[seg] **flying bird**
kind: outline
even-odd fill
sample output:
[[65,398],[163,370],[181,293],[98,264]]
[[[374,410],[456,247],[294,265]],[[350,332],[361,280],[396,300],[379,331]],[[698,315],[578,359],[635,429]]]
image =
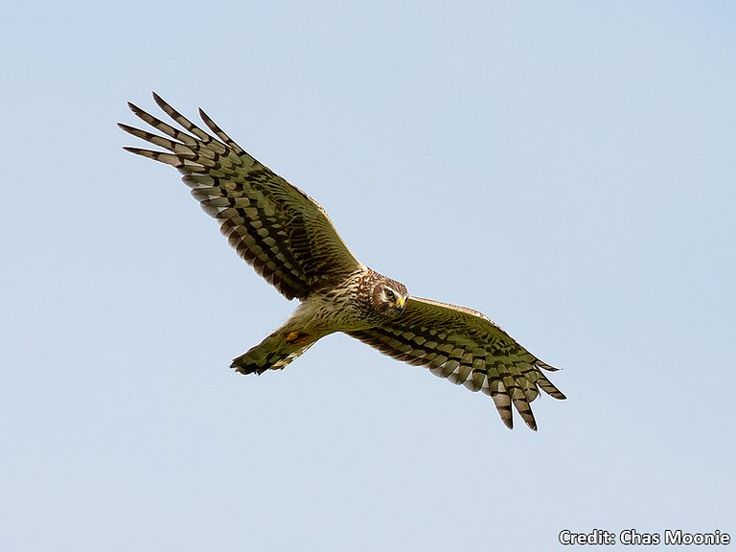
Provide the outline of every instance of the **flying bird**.
[[166,151],[126,147],[126,151],[176,167],[205,212],[217,220],[221,231],[238,254],[289,300],[297,298],[300,302],[292,316],[262,342],[233,360],[231,367],[244,375],[282,369],[324,336],[340,331],[408,364],[427,367],[434,374],[490,396],[507,428],[513,428],[512,405],[530,428],[538,428],[530,404],[543,391],[557,399],[566,398],[542,372],[557,370],[530,353],[484,314],[471,309],[409,295],[406,285],[376,272],[357,260],[342,240],[322,207],[313,199],[246,153],[200,108],[199,113],[209,132],[191,122],[154,92],[154,100],[181,130],[155,117],[131,103],[127,104],[135,115],[161,133],[159,135],[121,123],[119,128]]

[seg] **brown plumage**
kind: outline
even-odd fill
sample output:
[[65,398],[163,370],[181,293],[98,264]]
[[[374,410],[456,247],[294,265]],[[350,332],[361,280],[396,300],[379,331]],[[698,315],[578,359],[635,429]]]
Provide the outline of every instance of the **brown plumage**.
[[130,109],[164,136],[119,123],[121,129],[167,151],[125,147],[128,151],[176,167],[204,210],[219,222],[221,230],[237,253],[288,299],[299,298],[300,305],[286,323],[249,351],[234,359],[232,367],[245,374],[283,368],[323,336],[340,330],[401,361],[428,367],[434,374],[491,396],[504,423],[513,428],[512,404],[530,428],[537,428],[530,404],[542,391],[558,399],[566,398],[541,371],[555,369],[535,357],[483,314],[470,309],[409,296],[405,285],[375,272],[358,261],[342,241],[324,210],[309,196],[254,159],[223,132],[200,108],[200,116],[212,134],[204,131],[154,93],[154,99],[161,109],[185,130],[178,130],[130,103]]

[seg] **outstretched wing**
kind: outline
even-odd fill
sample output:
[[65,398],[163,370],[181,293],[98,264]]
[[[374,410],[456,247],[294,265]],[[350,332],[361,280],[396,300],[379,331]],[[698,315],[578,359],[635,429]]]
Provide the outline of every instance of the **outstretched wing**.
[[303,299],[313,290],[333,285],[361,266],[342,241],[324,210],[309,196],[257,161],[233,141],[200,109],[200,116],[214,136],[204,131],[179,113],[154,93],[154,99],[166,114],[188,132],[183,132],[156,118],[131,103],[130,108],[141,119],[166,136],[162,136],[123,124],[118,124],[124,131],[169,151],[163,152],[127,147],[127,151],[173,166],[183,174],[182,180],[192,189],[192,193],[205,211],[219,221],[221,230],[240,256],[286,297]]
[[395,320],[380,327],[348,333],[388,355],[411,364],[428,367],[432,373],[475,391],[480,390],[491,396],[503,421],[509,428],[513,428],[512,404],[530,428],[536,430],[537,425],[529,403],[537,397],[540,389],[557,399],[566,398],[546,377],[541,369],[552,371],[557,370],[535,357],[483,314],[470,309],[411,296],[407,301],[405,311]]

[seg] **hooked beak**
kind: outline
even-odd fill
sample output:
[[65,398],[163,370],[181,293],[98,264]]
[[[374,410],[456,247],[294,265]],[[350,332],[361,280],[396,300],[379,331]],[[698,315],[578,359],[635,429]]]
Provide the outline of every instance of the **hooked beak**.
[[396,305],[397,305],[399,309],[403,311],[405,307],[405,303],[406,299],[404,297],[400,296],[398,298],[397,296]]

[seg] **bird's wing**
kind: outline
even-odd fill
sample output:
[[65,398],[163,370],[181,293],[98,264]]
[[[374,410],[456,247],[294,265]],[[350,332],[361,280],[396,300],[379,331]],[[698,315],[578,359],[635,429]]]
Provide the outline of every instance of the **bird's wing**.
[[388,355],[411,364],[428,367],[432,373],[475,391],[480,390],[491,396],[502,420],[509,428],[513,428],[512,403],[529,427],[536,430],[537,425],[529,403],[539,395],[539,388],[558,400],[566,398],[545,376],[541,369],[552,371],[556,369],[532,355],[503,330],[484,315],[474,310],[411,296],[402,315],[382,326],[349,334]]
[[220,229],[240,256],[286,297],[303,299],[313,290],[333,284],[361,266],[341,239],[322,207],[306,194],[253,158],[231,139],[200,109],[200,116],[212,134],[206,132],[176,111],[155,93],[154,99],[164,112],[187,132],[177,129],[129,103],[131,111],[165,136],[158,135],[120,123],[120,128],[133,135],[169,151],[163,152],[127,147],[127,151],[173,166],[183,174],[182,180],[192,189],[192,195],[200,202],[203,209],[220,223]]

